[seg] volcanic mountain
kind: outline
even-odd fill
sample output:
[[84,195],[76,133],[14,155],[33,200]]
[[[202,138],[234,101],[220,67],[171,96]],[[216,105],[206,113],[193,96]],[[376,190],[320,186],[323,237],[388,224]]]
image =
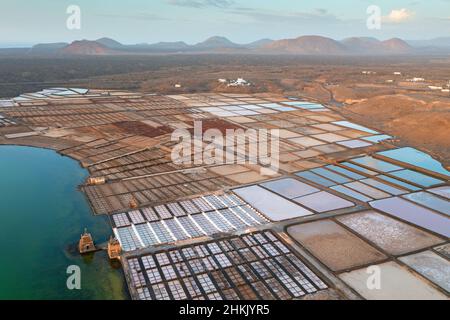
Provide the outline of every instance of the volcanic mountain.
[[211,37],[204,41],[196,44],[194,47],[198,49],[212,49],[231,48],[238,48],[242,47],[241,45],[234,43],[228,39],[224,37],[218,36],[213,36],[215,37]]
[[379,41],[378,39],[366,37],[353,37],[351,38],[347,38],[341,41],[342,44],[344,44],[348,51],[354,54],[402,54],[409,53],[413,52],[413,48],[404,41],[400,39],[396,38],[391,39],[383,41]]
[[275,53],[300,54],[323,55],[339,55],[347,53],[344,45],[332,39],[324,37],[318,36],[303,36],[293,39],[287,39],[275,41],[264,46],[261,48],[264,50]]
[[121,43],[113,39],[105,37],[98,39],[94,42],[96,42],[108,48],[115,49],[120,49],[124,47],[125,46]]
[[278,53],[299,54],[324,55],[346,55],[367,54],[371,55],[384,54],[406,54],[414,52],[413,48],[401,39],[395,38],[384,41],[380,41],[374,38],[362,37],[358,37],[348,38],[341,41],[337,41],[329,38],[318,36],[303,36],[295,39],[288,39],[275,41],[263,47],[266,51]]
[[182,41],[174,42],[162,42],[151,44],[143,44],[125,45],[110,38],[102,38],[95,41],[87,40],[75,41],[70,44],[61,43],[47,44],[40,44],[33,47],[29,52],[40,54],[44,53],[78,55],[99,55],[122,54],[137,54],[197,52],[247,53],[258,54],[280,54],[303,55],[384,55],[416,53],[418,49],[412,47],[403,40],[396,38],[383,41],[367,37],[357,37],[347,38],[340,41],[325,37],[312,35],[310,36],[303,36],[293,39],[272,40],[264,39],[247,44],[237,44],[224,37],[215,36],[194,45],[189,45]]
[[58,43],[53,43],[37,44],[32,47],[29,52],[29,53],[36,54],[49,54],[54,53],[64,48],[69,45],[68,43],[60,42]]
[[181,51],[189,49],[190,47],[189,45],[182,41],[179,41],[175,42],[160,42],[153,44],[148,45],[148,48],[164,51],[162,50],[177,50]]
[[274,40],[268,39],[262,39],[243,45],[247,48],[252,49],[257,49],[265,46],[270,44],[274,42]]
[[414,49],[408,44],[404,41],[398,38],[393,38],[385,41],[382,41],[381,44],[382,48],[388,53],[411,53]]
[[352,38],[347,38],[342,40],[341,43],[349,50],[356,53],[356,52],[363,53],[370,52],[368,51],[378,50],[379,46],[380,46],[380,42],[378,39],[369,37],[350,37]]
[[95,41],[82,40],[80,41],[75,41],[60,50],[60,53],[72,55],[104,55],[112,53],[110,49],[104,45]]

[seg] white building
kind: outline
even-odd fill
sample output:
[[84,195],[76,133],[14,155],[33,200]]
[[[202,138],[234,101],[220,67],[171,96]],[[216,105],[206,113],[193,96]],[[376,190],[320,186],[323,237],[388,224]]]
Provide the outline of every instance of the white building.
[[235,80],[231,80],[228,82],[228,86],[230,87],[245,86],[250,86],[251,84],[250,82],[242,78],[238,78]]
[[421,82],[425,81],[425,79],[420,77],[413,77],[415,78],[407,79],[407,81],[412,82]]

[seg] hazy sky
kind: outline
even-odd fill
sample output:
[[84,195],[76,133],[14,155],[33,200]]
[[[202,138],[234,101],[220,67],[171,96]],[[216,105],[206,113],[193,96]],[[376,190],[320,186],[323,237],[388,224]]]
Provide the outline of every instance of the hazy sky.
[[[263,38],[279,39],[297,37],[301,35],[315,34],[340,39],[350,36],[372,36],[381,39],[400,37],[404,39],[424,39],[442,36],[450,36],[450,0],[327,0],[321,1],[289,0],[102,0],[0,0],[0,45],[29,44],[43,42],[71,41],[77,39],[95,39],[106,36],[111,37],[125,43],[135,43],[182,40],[188,43],[195,43],[214,35],[221,35],[241,44]],[[382,16],[381,30],[370,30],[366,27],[367,9],[371,5],[380,6]],[[78,5],[81,10],[81,30],[70,30],[65,26],[68,15],[65,11],[69,5]]]

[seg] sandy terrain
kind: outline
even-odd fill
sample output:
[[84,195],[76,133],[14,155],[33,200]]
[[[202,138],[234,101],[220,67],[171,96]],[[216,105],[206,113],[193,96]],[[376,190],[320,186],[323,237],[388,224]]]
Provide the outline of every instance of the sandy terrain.
[[375,97],[362,102],[347,106],[343,110],[343,114],[369,126],[373,127],[400,138],[402,144],[407,144],[415,146],[430,153],[448,165],[450,164],[450,102],[440,102],[420,100],[403,95],[388,95]]
[[[321,102],[336,106],[347,105],[341,109],[344,115],[366,125],[397,136],[401,142],[429,152],[448,165],[450,161],[450,94],[428,89],[428,85],[445,86],[449,80],[450,64],[447,58],[431,57],[388,57],[382,58],[344,57],[320,57],[212,55],[172,55],[164,56],[126,58],[117,57],[92,60],[87,58],[82,61],[61,60],[61,72],[53,74],[49,79],[47,63],[54,66],[54,61],[40,60],[35,61],[15,59],[15,63],[5,60],[11,74],[20,74],[25,65],[30,75],[22,79],[15,79],[14,87],[10,85],[11,78],[5,75],[3,81],[10,81],[8,86],[0,86],[0,92],[5,92],[3,96],[13,89],[21,93],[51,86],[61,86],[136,90],[144,92],[156,92],[164,94],[174,94],[204,92],[242,92],[246,93],[267,92],[315,99]],[[239,88],[229,87],[218,82],[219,78],[235,79],[241,77],[251,81],[252,86]],[[423,83],[414,83],[406,80],[413,77],[422,77],[426,79]],[[67,65],[78,72],[78,78],[72,74],[66,74]],[[33,82],[33,88],[29,87],[30,80],[37,79],[43,82]],[[363,74],[363,70],[370,70],[372,74]],[[402,73],[394,76],[394,71]],[[182,87],[174,87],[178,83]]]

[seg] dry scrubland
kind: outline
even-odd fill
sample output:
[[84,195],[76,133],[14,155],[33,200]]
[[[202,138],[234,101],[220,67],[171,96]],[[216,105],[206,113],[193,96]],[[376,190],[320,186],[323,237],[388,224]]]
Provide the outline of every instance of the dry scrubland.
[[361,122],[372,126],[391,134],[401,138],[402,143],[417,146],[425,150],[438,157],[449,165],[450,145],[450,102],[442,100],[435,100],[435,98],[426,96],[420,97],[411,97],[404,94],[393,94],[391,95],[381,95],[356,104],[345,107],[344,114]]
[[[22,57],[1,57],[0,65],[4,71],[0,77],[0,96],[13,96],[25,91],[34,91],[51,86],[79,86],[91,88],[129,89],[168,94],[202,92],[269,92],[313,98],[337,106],[344,103],[340,110],[345,116],[398,137],[402,143],[412,145],[430,153],[448,165],[450,156],[450,95],[429,90],[428,85],[443,85],[447,82],[450,69],[450,60],[445,57],[393,57],[389,58],[349,57],[320,57],[212,55],[169,55],[165,56],[127,57],[93,57],[53,59]],[[217,82],[217,78],[231,78],[244,77],[255,85],[245,88],[229,88]],[[427,81],[422,84],[412,84],[404,80],[413,77],[423,77]],[[373,71],[377,74],[363,75],[363,70]],[[394,71],[402,72],[401,76],[392,75]],[[174,87],[178,82],[182,88]],[[394,80],[391,84],[386,80]]]

